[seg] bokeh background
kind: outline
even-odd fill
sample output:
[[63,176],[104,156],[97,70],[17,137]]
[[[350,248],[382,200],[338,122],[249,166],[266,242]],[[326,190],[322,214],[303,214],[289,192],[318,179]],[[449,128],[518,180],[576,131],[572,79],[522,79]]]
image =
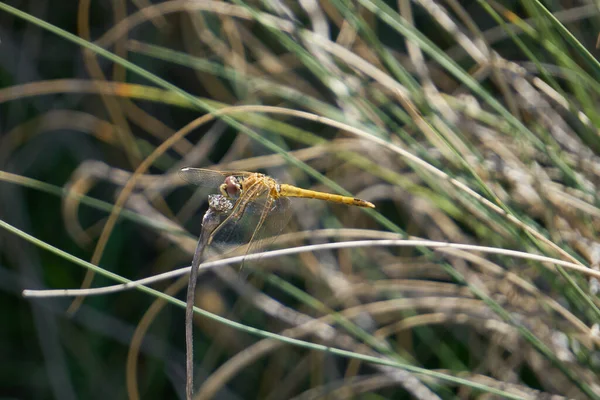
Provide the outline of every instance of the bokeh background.
[[[458,1],[454,0],[264,1],[20,1],[0,3],[0,399],[185,398],[184,309],[171,299],[186,300],[186,275],[150,285],[170,298],[132,290],[75,300],[71,297],[23,298],[22,290],[80,288],[91,263],[126,279],[139,279],[190,265],[209,192],[186,185],[176,174],[181,167],[259,171],[296,186],[360,197],[377,205],[375,211],[303,199],[293,200],[291,219],[262,249],[356,241],[344,248],[319,249],[278,257],[221,266],[199,274],[195,305],[213,314],[194,315],[195,398],[242,399],[565,398],[600,398],[599,303],[598,186],[600,182],[598,4],[593,1]],[[115,279],[96,273],[92,287],[112,285]],[[475,246],[471,247],[431,247],[431,241]],[[298,340],[293,344],[270,332]]]

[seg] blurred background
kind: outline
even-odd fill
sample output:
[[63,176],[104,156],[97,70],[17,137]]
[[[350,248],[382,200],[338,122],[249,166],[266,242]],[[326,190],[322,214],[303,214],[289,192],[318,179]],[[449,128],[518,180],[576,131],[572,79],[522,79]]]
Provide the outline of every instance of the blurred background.
[[[276,257],[221,266],[199,273],[195,305],[208,312],[194,317],[195,399],[249,399],[560,398],[600,398],[599,305],[600,248],[598,244],[600,164],[599,125],[598,3],[593,1],[458,1],[454,0],[262,1],[0,1],[0,399],[185,398],[184,309],[172,299],[186,300],[187,275],[150,284],[170,297],[134,290],[88,297],[23,298],[23,289],[72,289],[118,283],[103,273],[90,279],[88,261],[125,279],[140,279],[190,265],[211,190],[190,186],[176,174],[183,167],[261,172],[298,187],[354,196],[376,204],[375,210],[305,199],[292,199],[289,221],[276,213],[272,237],[249,251],[349,242],[344,248],[324,248]],[[474,247],[431,247],[431,240]],[[298,340],[291,344],[269,332]]]

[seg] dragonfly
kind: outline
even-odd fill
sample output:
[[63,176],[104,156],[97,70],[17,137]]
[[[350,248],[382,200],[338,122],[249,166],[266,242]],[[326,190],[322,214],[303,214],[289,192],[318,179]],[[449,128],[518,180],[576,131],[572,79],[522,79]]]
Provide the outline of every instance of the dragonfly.
[[[264,174],[244,171],[220,171],[196,168],[183,168],[179,173],[180,177],[188,183],[219,190],[220,194],[209,196],[209,209],[203,221],[203,230],[194,257],[188,288],[186,311],[186,376],[186,395],[189,400],[193,395],[193,353],[192,322],[194,298],[197,270],[203,252],[206,246],[222,243],[226,245],[246,242],[248,232],[250,237],[247,243],[246,254],[263,239],[273,240],[283,229],[291,217],[290,198],[295,197],[316,199],[368,208],[376,208],[371,202],[351,197],[304,189],[287,184],[281,184],[271,177]],[[221,223],[217,221],[220,215],[226,215]],[[205,230],[213,231],[204,238]],[[272,238],[266,237],[271,233],[275,233]],[[227,249],[219,249],[225,253]]]
[[233,206],[227,217],[223,221],[213,232],[211,241],[220,242],[225,244],[247,242],[248,250],[260,239],[266,239],[268,234],[272,233],[276,235],[281,232],[291,217],[290,198],[301,198],[314,199],[367,208],[376,208],[373,204],[367,201],[352,197],[305,189],[288,184],[280,183],[275,179],[262,173],[243,171],[222,171],[188,167],[180,170],[179,174],[182,179],[188,183],[204,187],[218,189],[221,195],[232,202]]

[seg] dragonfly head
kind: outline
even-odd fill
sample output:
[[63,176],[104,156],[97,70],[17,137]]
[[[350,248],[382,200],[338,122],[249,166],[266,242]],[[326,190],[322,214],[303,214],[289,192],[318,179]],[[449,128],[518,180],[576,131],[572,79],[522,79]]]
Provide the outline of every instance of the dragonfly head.
[[238,198],[242,191],[242,187],[238,179],[234,176],[228,176],[225,180],[225,182],[220,186],[220,190],[223,195],[229,198]]

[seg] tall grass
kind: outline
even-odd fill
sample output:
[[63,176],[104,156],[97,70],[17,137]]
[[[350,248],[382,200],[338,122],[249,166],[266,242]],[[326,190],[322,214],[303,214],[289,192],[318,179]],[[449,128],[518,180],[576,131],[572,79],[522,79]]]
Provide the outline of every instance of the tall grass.
[[599,10],[592,4],[562,8],[555,1],[360,1],[245,2],[241,1],[83,2],[22,4],[0,2],[0,294],[2,300],[0,394],[17,398],[185,398],[184,303],[186,279],[209,192],[185,186],[175,173],[184,166],[263,172],[297,186],[358,197],[377,204],[375,211],[296,198],[286,230],[261,250],[283,250],[246,257],[240,274],[240,259],[204,263],[197,283],[194,332],[195,398],[468,398],[472,397],[535,398],[554,395],[572,398],[600,398],[598,376],[600,247],[597,242],[600,173],[598,100],[600,67],[595,57]]

